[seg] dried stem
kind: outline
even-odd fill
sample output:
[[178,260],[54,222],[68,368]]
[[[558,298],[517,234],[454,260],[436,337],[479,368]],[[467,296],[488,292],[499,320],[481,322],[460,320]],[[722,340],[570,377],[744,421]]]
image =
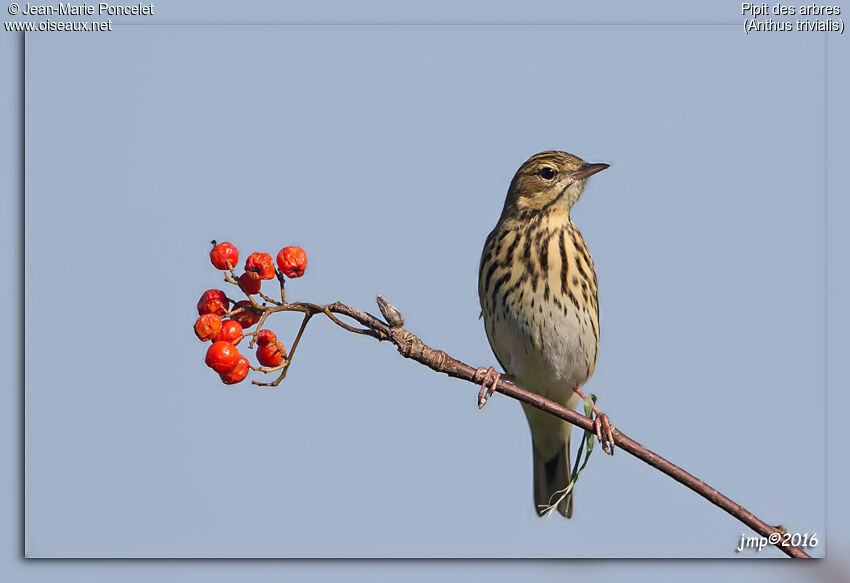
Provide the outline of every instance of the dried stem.
[[282,305],[282,303],[267,296],[261,292],[258,292],[257,295],[261,296],[264,300],[271,304],[276,305]]
[[[325,314],[331,321],[347,331],[371,336],[380,341],[388,341],[395,345],[402,356],[416,361],[436,371],[477,384],[475,368],[425,344],[420,338],[401,327],[393,327],[367,313],[338,302],[326,305],[320,305],[304,302],[286,303],[281,284],[282,303],[274,302],[273,306],[256,306],[264,312],[260,325],[270,313],[282,311],[296,311],[306,314],[280,378],[264,386],[275,386],[284,378],[298,343],[310,318],[314,315]],[[799,558],[810,558],[801,547],[782,545],[784,528],[769,525],[729,498],[696,477],[640,444],[617,428],[612,432],[618,447],[678,481],[736,518],[762,536],[768,538],[772,535],[781,537],[775,546],[789,556]],[[539,409],[581,428],[586,431],[593,431],[593,423],[591,419],[556,402],[500,378],[494,389],[498,392]],[[347,324],[336,318],[336,314],[350,318],[362,325],[362,329]]]
[[311,311],[305,314],[295,339],[292,345],[288,356],[282,364],[276,367],[269,369],[251,367],[255,370],[259,370],[263,372],[273,372],[278,370],[282,370],[280,376],[274,381],[270,383],[261,383],[256,381],[252,381],[253,384],[259,386],[277,386],[281,381],[285,379],[288,369],[291,364],[293,357],[305,329],[307,324],[312,316],[314,315]]

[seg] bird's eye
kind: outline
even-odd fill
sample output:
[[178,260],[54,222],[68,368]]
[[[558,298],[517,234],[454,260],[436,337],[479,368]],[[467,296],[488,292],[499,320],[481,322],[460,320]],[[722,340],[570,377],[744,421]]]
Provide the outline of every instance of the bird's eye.
[[551,180],[555,177],[556,173],[554,169],[550,167],[546,167],[544,166],[538,170],[538,175],[545,180]]

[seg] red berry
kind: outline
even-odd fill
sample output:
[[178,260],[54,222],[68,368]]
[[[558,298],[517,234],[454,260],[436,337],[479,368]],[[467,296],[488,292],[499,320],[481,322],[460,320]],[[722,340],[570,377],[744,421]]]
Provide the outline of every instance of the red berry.
[[307,265],[307,258],[306,254],[302,248],[298,246],[287,246],[280,250],[277,256],[277,265],[279,270],[288,277],[295,278],[303,276]]
[[214,341],[223,341],[233,343],[235,346],[241,338],[243,331],[242,326],[233,319],[223,320],[219,333],[215,336]]
[[219,270],[223,270],[235,268],[238,263],[239,254],[237,248],[229,242],[223,242],[213,247],[210,253],[210,258],[213,265]]
[[275,333],[267,329],[262,329],[258,334],[256,343],[260,346],[265,346],[273,342],[278,341]]
[[201,315],[208,313],[216,314],[222,316],[228,311],[229,301],[222,290],[212,289],[204,292],[199,301],[197,306],[198,312]]
[[263,366],[272,367],[276,366],[282,363],[286,355],[285,349],[282,343],[276,340],[268,344],[257,348],[256,354],[258,362]]
[[248,328],[259,322],[262,313],[255,309],[249,300],[243,300],[238,302],[234,306],[234,311],[239,310],[239,311],[231,315],[231,318],[239,323],[243,328]]
[[256,273],[247,271],[239,277],[239,283],[240,287],[245,293],[250,295],[257,294],[261,288],[261,280]]
[[194,330],[198,338],[202,341],[207,341],[212,339],[222,330],[222,323],[221,319],[217,314],[207,313],[199,317],[194,324]]
[[228,385],[238,383],[245,379],[249,371],[249,360],[244,356],[240,356],[238,362],[235,368],[228,373],[221,374],[220,377],[223,383]]
[[221,374],[224,374],[232,371],[238,363],[240,355],[237,348],[229,342],[221,341],[216,341],[211,345],[207,351],[205,359],[206,364],[215,371]]
[[275,277],[273,260],[270,254],[266,253],[252,253],[246,261],[245,268],[246,272],[252,272],[256,274],[259,279],[271,279]]

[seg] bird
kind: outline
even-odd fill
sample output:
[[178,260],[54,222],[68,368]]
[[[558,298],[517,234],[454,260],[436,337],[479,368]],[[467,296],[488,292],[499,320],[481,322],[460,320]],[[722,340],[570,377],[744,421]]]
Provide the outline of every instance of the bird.
[[[607,163],[588,163],[576,156],[562,151],[544,151],[532,156],[519,167],[510,184],[500,218],[485,241],[480,262],[478,287],[481,311],[489,344],[505,373],[496,373],[493,367],[477,369],[476,376],[482,384],[478,407],[483,406],[501,377],[573,409],[585,398],[581,388],[595,371],[599,342],[599,311],[597,277],[593,261],[581,233],[570,217],[570,211],[584,191],[589,177],[609,167]],[[572,516],[573,496],[559,496],[571,481],[569,442],[572,425],[536,408],[522,403],[532,436],[534,504],[538,516],[550,515],[554,509],[567,518]],[[594,406],[596,435],[607,452],[613,453],[612,427],[605,415]]]

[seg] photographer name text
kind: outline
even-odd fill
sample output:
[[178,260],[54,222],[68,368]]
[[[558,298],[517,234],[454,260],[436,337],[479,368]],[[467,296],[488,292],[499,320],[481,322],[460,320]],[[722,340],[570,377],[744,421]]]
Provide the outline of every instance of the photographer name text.
[[69,2],[65,3],[39,5],[26,3],[20,13],[24,15],[47,16],[57,15],[64,16],[148,16],[154,15],[154,4],[116,5],[103,2],[92,4],[85,3],[75,4]]

